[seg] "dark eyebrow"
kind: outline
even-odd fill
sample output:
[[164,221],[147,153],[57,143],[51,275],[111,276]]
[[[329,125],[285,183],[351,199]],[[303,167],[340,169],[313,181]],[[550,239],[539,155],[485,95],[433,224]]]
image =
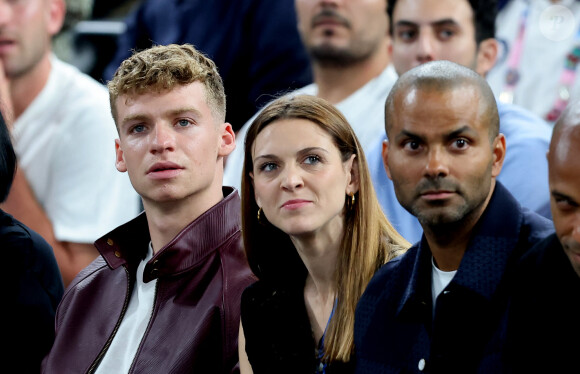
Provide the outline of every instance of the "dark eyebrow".
[[[446,140],[454,139],[462,135],[467,133],[471,135],[477,135],[477,132],[472,129],[472,128],[468,126],[464,126],[460,128],[455,130],[454,130],[449,133],[443,135]],[[400,133],[395,136],[395,142],[401,138],[411,138],[419,140],[424,141],[423,137],[417,134],[410,132],[406,130],[402,130]]]
[[402,130],[401,132],[397,134],[394,138],[395,141],[397,141],[402,138],[412,138],[417,139],[422,141],[424,140],[423,137],[420,136],[414,133],[410,132],[406,130]]
[[445,26],[451,26],[458,27],[460,26],[458,22],[455,20],[451,18],[447,18],[445,19],[439,20],[431,23],[431,25],[438,27]]
[[466,133],[474,135],[477,135],[477,132],[472,129],[472,128],[468,126],[464,126],[451,132],[446,135],[445,134],[445,138],[449,140],[454,139]]
[[397,22],[396,22],[395,26],[398,27],[416,27],[418,26],[417,23],[405,20],[401,20]]
[[[446,26],[450,26],[459,27],[459,23],[453,19],[451,18],[446,18],[444,19],[438,20],[430,23],[431,26],[439,27]],[[412,21],[406,20],[401,20],[396,22],[395,26],[398,27],[417,27],[418,23]]]

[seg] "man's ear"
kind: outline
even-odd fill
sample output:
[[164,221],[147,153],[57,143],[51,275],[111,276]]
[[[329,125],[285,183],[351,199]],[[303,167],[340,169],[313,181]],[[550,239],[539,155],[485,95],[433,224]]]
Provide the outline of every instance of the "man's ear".
[[118,171],[121,172],[126,172],[127,168],[125,163],[123,150],[121,148],[120,141],[119,139],[115,139],[115,144],[116,160],[115,165]]
[[220,144],[219,142],[218,156],[225,157],[229,155],[236,147],[235,137],[235,133],[233,129],[231,124],[227,123],[223,123],[220,127],[221,131]]
[[49,0],[48,4],[47,21],[47,31],[51,37],[57,34],[61,29],[63,25],[66,13],[66,4],[65,0]]
[[386,138],[383,142],[382,149],[382,154],[383,164],[388,177],[388,178],[392,180],[391,173],[390,175],[390,170],[388,166],[388,153],[389,143],[387,139]]
[[475,71],[482,76],[485,77],[488,72],[493,68],[497,59],[498,51],[498,43],[496,39],[492,38],[488,38],[479,43],[478,51],[477,51]]
[[505,136],[500,132],[494,140],[492,148],[493,155],[492,172],[492,177],[496,177],[500,174],[503,164],[505,158],[506,150],[506,143]]

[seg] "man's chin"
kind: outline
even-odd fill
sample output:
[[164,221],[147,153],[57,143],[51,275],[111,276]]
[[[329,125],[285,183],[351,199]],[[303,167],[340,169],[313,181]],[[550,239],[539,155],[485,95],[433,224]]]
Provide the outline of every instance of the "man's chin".
[[411,213],[418,219],[422,226],[434,227],[443,226],[453,225],[458,223],[463,218],[461,214],[455,210],[456,211],[452,211],[448,208],[432,208],[427,211],[425,210],[412,210]]

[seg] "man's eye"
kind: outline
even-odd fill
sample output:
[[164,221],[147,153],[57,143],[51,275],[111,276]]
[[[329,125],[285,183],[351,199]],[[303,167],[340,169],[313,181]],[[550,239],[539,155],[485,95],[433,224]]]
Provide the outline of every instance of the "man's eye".
[[458,139],[456,140],[455,140],[454,144],[456,148],[461,149],[466,148],[468,145],[468,143],[466,139]]
[[409,41],[413,40],[416,36],[417,32],[414,30],[399,30],[397,33],[398,38],[403,41]]
[[441,40],[445,40],[449,39],[456,34],[455,33],[455,32],[451,30],[442,30],[439,32],[439,36]]
[[420,143],[417,141],[413,140],[409,140],[403,144],[403,148],[407,149],[408,150],[418,150],[420,147]]
[[192,123],[188,120],[184,119],[180,119],[178,122],[178,125],[182,127],[186,127],[190,125]]
[[567,198],[563,197],[555,197],[554,199],[559,210],[564,211],[575,209],[577,209],[579,205],[575,202]]
[[131,130],[132,133],[140,133],[144,131],[145,130],[145,126],[143,125],[135,125]]

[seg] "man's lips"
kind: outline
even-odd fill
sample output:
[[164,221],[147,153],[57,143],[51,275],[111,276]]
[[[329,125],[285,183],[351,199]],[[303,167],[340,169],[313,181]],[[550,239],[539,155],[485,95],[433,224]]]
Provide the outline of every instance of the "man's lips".
[[428,190],[430,191],[425,191],[420,194],[421,198],[422,198],[426,200],[441,200],[450,198],[454,193],[453,191],[443,190]]
[[16,44],[13,40],[5,38],[0,38],[0,51],[5,51],[10,49],[14,47]]
[[171,162],[158,162],[151,166],[147,171],[147,175],[155,179],[161,179],[170,178],[175,176],[180,173],[183,168],[179,165]]
[[321,17],[313,22],[314,27],[318,26],[333,25],[337,25],[344,26],[344,23],[339,20],[335,18],[325,17]]
[[282,208],[290,210],[295,210],[300,208],[308,204],[310,204],[310,200],[298,199],[292,199],[294,200],[289,200],[283,203],[281,207]]

